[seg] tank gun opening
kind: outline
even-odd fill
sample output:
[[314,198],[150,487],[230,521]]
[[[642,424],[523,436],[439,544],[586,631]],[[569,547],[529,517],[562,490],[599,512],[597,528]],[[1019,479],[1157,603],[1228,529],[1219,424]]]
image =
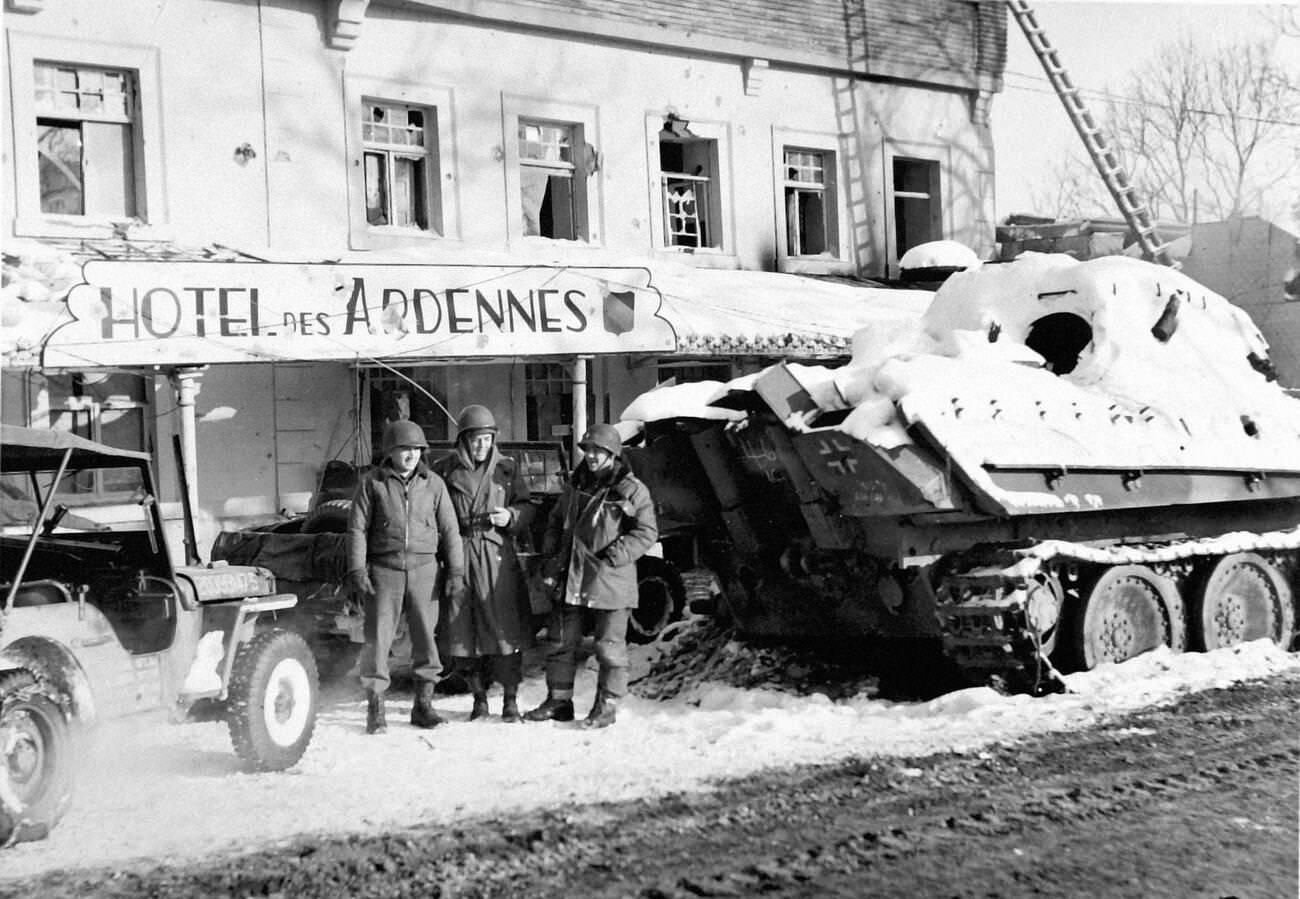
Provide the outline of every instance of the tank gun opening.
[[1078,363],[1080,355],[1093,339],[1093,331],[1091,325],[1076,313],[1059,312],[1047,315],[1035,321],[1030,327],[1025,341],[1026,345],[1044,358],[1048,369],[1058,375],[1064,375],[1074,370]]

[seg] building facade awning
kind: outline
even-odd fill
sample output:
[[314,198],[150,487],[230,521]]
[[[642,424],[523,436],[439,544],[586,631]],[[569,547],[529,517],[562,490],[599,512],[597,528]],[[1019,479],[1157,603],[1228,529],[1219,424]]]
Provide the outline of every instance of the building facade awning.
[[70,247],[48,244],[6,249],[3,310],[6,335],[0,345],[5,368],[77,369],[192,366],[244,362],[305,361],[381,361],[387,364],[465,359],[616,355],[717,357],[734,355],[809,358],[847,356],[854,332],[875,323],[920,318],[932,295],[928,291],[870,288],[776,273],[700,269],[673,263],[619,259],[608,265],[563,262],[503,261],[500,254],[463,254],[434,262],[360,255],[357,261],[301,262],[272,261],[221,246],[190,250],[172,245],[122,241]]

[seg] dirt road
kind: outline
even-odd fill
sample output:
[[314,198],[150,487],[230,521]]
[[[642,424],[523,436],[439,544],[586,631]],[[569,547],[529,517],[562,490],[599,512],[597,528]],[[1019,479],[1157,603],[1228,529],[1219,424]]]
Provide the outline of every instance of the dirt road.
[[383,837],[296,841],[273,850],[176,867],[71,872],[0,884],[0,896],[199,897],[633,897],[655,899],[704,896],[855,897],[1224,897],[1296,897],[1300,741],[1300,675],[1292,674],[1188,696],[1172,707],[1143,711],[1109,724],[970,754],[852,762],[776,772],[665,800],[554,809],[511,819],[470,822],[453,830],[412,829]]

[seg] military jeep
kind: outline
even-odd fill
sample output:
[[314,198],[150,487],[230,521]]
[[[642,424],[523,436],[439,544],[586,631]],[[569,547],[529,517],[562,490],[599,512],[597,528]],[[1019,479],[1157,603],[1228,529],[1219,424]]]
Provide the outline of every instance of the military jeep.
[[78,745],[95,721],[163,709],[179,720],[200,703],[226,718],[235,752],[250,771],[287,769],[301,759],[315,728],[318,694],[317,667],[303,638],[276,623],[296,602],[295,595],[278,592],[274,576],[264,568],[217,563],[173,566],[168,550],[148,455],[102,445],[62,431],[0,426],[0,769],[0,846],[44,837],[69,806],[77,773]]

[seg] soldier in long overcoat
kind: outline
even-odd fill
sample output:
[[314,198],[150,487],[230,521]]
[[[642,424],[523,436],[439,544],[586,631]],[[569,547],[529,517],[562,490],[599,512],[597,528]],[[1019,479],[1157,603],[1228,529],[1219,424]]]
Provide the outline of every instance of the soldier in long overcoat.
[[557,584],[557,598],[548,623],[546,673],[548,692],[546,701],[525,715],[527,721],[568,721],[574,718],[573,697],[577,650],[588,615],[595,621],[596,654],[599,665],[596,697],[584,724],[589,727],[604,727],[614,723],[617,704],[628,688],[626,635],[630,613],[638,604],[637,560],[658,541],[657,522],[649,489],[634,475],[622,458],[622,442],[616,429],[607,424],[595,424],[579,441],[584,457],[566,484],[549,520],[541,554],[547,557],[547,581]]
[[488,715],[487,688],[494,681],[503,685],[502,720],[521,721],[516,694],[522,678],[522,652],[531,639],[531,616],[525,583],[515,549],[515,538],[528,530],[534,513],[530,492],[515,460],[502,454],[496,444],[497,427],[491,411],[480,405],[469,405],[459,415],[456,447],[433,466],[448,485],[460,529],[466,562],[466,589],[447,605],[441,624],[443,645],[457,671],[464,677],[474,698],[470,721]]

